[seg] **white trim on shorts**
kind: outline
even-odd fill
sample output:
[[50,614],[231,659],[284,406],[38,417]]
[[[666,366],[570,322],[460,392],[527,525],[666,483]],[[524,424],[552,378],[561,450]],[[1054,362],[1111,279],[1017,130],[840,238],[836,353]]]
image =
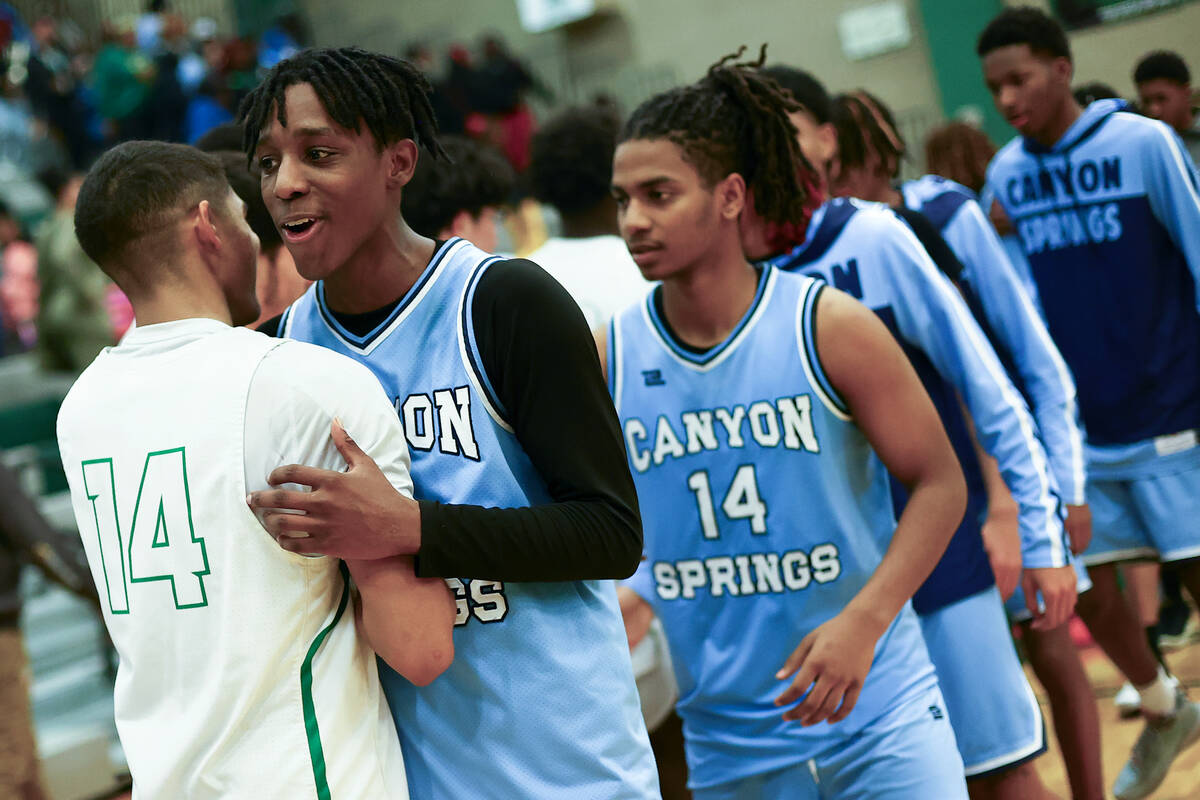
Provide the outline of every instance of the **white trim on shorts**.
[[1099,566],[1129,560],[1151,560],[1155,561],[1167,559],[1160,559],[1160,554],[1151,546],[1108,551],[1091,555],[1084,555],[1079,557],[1083,562],[1085,566]]

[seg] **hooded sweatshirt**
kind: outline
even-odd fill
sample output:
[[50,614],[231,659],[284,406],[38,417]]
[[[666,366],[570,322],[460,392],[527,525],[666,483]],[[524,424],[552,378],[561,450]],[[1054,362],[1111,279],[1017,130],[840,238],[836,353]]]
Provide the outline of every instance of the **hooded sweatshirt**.
[[1110,451],[1200,428],[1200,319],[1197,279],[1200,274],[1200,199],[1196,177],[1180,139],[1167,125],[1127,112],[1124,101],[1096,100],[1051,148],[1026,138],[1016,138],[998,152],[988,169],[988,185],[1012,221],[1030,265],[1049,330],[1076,379],[1081,415],[1089,437],[1089,456],[1095,461],[1097,448]]

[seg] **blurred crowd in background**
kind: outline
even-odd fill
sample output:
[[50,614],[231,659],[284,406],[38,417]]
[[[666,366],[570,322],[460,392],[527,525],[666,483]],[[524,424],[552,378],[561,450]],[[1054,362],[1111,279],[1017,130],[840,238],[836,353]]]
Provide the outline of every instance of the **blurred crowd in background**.
[[[143,138],[195,144],[202,136],[233,121],[242,98],[274,64],[312,43],[301,15],[284,15],[257,37],[221,36],[213,18],[188,19],[172,11],[168,0],[151,0],[140,15],[105,22],[99,36],[88,37],[72,20],[45,16],[26,20],[10,4],[0,2],[0,259],[0,357],[36,349],[43,369],[80,372],[101,348],[117,340],[133,319],[127,301],[88,260],[75,241],[72,220],[75,195],[85,170],[99,154],[120,141]],[[494,36],[486,36],[473,46],[453,45],[439,58],[427,45],[411,44],[403,54],[427,72],[435,88],[434,104],[443,133],[461,135],[493,145],[518,175],[527,168],[535,121],[525,96],[535,92],[545,104],[553,102],[553,94]]]
[[[240,100],[272,65],[312,43],[304,18],[294,13],[278,19],[257,37],[220,36],[217,21],[204,17],[189,19],[171,10],[168,0],[150,0],[142,14],[105,22],[99,36],[88,37],[73,21],[46,16],[26,20],[8,3],[0,2],[0,285],[0,356],[36,350],[43,369],[78,373],[102,347],[115,342],[132,321],[127,301],[87,259],[74,239],[72,212],[81,176],[97,155],[121,140],[150,139],[194,143],[233,122]],[[524,255],[547,238],[542,214],[529,199],[531,144],[538,125],[529,100],[534,97],[541,108],[555,109],[555,95],[493,34],[471,44],[452,44],[438,52],[423,42],[409,43],[401,53],[429,76],[441,132],[496,151],[512,172],[501,181],[508,196],[498,200],[495,187],[485,192],[490,216],[502,208],[519,210],[498,226],[497,248]],[[1172,123],[1195,155],[1200,155],[1200,115],[1195,114],[1187,65],[1176,55],[1157,53],[1132,66],[1145,112]],[[959,159],[951,177],[973,188],[982,182],[982,169],[995,146],[980,132],[963,123],[951,123],[947,130],[933,131],[927,151],[936,159]],[[1080,77],[1080,102],[1117,96],[1116,90]],[[619,117],[614,101],[599,95],[593,103]],[[225,128],[226,149],[240,149],[236,134]],[[550,228],[557,220],[549,209]]]

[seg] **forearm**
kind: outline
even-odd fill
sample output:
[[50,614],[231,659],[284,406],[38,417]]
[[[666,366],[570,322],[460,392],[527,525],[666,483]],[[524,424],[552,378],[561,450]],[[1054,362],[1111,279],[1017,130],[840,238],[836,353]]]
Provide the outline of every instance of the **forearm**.
[[453,505],[424,501],[420,502],[422,541],[416,568],[421,577],[456,577],[506,581],[561,581],[626,578],[636,570],[642,552],[642,535],[639,518],[635,510],[605,499],[567,501],[531,507],[502,509],[465,505]]
[[927,578],[939,560],[963,516],[966,502],[966,490],[962,475],[955,462],[952,469],[944,469],[914,485],[907,504],[899,520],[887,552],[871,577],[859,592],[847,605],[846,609],[871,620],[876,627],[875,634],[881,636],[906,603]]
[[412,558],[393,557],[379,560],[346,560],[347,565],[361,594],[360,617],[362,631],[373,650],[397,672],[418,685],[426,685],[445,669],[453,659],[452,631],[455,617],[454,600],[445,582],[439,579],[420,579],[414,573]]

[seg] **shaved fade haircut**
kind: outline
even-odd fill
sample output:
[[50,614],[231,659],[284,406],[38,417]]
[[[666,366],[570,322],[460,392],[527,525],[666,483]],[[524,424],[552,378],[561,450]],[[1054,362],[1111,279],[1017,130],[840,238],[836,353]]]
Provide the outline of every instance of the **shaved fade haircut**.
[[185,145],[151,141],[131,141],[116,146],[102,155],[90,169],[80,188],[74,217],[76,234],[84,252],[120,285],[129,280],[140,286],[144,281],[122,263],[132,257],[130,246],[147,235],[160,232],[204,200],[208,200],[215,213],[224,215],[230,186],[219,158]]

